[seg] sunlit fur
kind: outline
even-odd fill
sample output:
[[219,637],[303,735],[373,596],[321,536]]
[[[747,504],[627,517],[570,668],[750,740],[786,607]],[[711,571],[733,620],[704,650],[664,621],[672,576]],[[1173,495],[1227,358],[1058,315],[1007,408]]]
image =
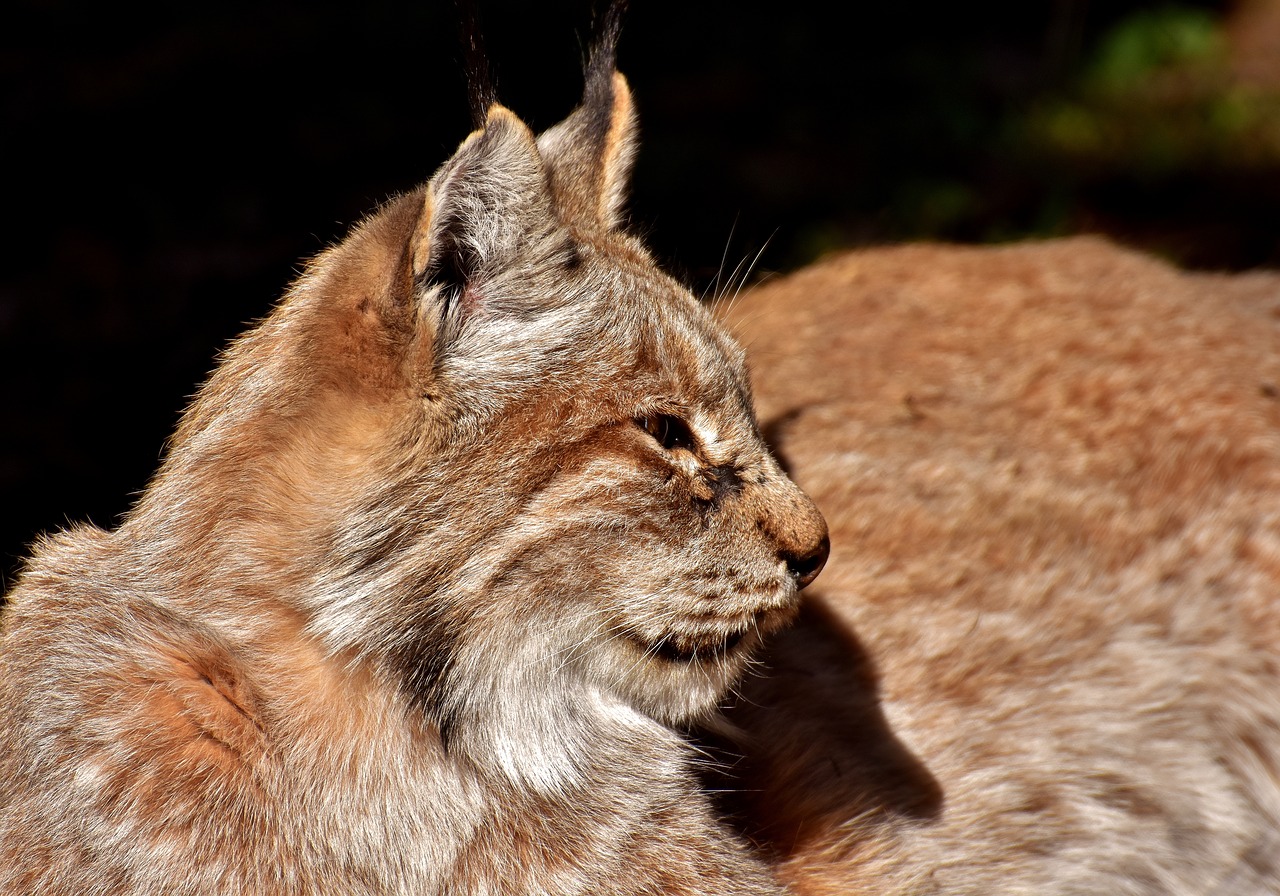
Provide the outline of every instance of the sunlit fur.
[[[671,727],[709,713],[742,671],[761,635],[793,618],[797,590],[825,559],[825,522],[777,466],[757,432],[741,351],[685,289],[657,270],[639,242],[616,228],[635,129],[625,81],[595,66],[583,106],[540,140],[499,105],[426,186],[395,199],[312,263],[270,316],[232,345],[184,417],[156,477],[117,532],[81,527],[43,540],[9,598],[0,657],[0,891],[27,894],[257,893],[777,893],[771,874],[716,819],[691,774],[692,750]],[[641,423],[655,413],[682,419],[695,442],[666,448]]]
[[1189,274],[1094,238],[1000,247],[910,246],[842,254],[743,296],[729,314],[752,359],[763,426],[798,482],[820,503],[832,526],[833,554],[797,625],[770,642],[761,663],[771,674],[750,681],[731,717],[747,736],[736,782],[749,826],[779,856],[785,878],[802,894],[1070,894],[1260,896],[1280,890],[1280,274]]

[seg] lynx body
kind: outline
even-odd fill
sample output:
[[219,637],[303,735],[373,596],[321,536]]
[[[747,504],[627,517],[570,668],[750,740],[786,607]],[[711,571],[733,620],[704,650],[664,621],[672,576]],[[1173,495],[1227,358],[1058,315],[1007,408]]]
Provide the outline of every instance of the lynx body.
[[771,874],[716,819],[692,777],[692,750],[672,728],[714,709],[764,633],[794,616],[797,590],[816,575],[827,554],[824,520],[769,456],[755,425],[741,352],[688,292],[658,271],[638,242],[616,227],[632,150],[631,100],[608,47],[592,56],[583,106],[540,138],[499,105],[426,186],[394,200],[313,262],[271,315],[231,347],[184,417],[160,471],[118,531],[81,527],[43,540],[8,599],[0,645],[0,892],[16,894],[777,893]]
[[752,357],[763,428],[800,484],[818,501],[832,526],[833,557],[798,624],[771,641],[761,663],[771,674],[750,680],[731,717],[748,735],[736,785],[756,837],[775,851],[795,892],[807,894],[1165,894],[1243,896],[1280,892],[1280,274],[1188,274],[1094,238],[992,248],[913,246],[849,252],[744,295],[729,314]]

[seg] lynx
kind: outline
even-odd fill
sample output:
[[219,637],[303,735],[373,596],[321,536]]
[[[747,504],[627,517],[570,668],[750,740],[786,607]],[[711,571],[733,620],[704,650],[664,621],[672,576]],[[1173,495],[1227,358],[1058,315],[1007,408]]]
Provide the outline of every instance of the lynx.
[[763,430],[831,524],[832,558],[796,625],[770,641],[762,658],[767,674],[749,680],[729,717],[737,724],[736,806],[750,835],[775,856],[784,879],[800,894],[1280,894],[1280,274],[1192,275],[1094,238],[994,248],[900,247],[842,255],[758,289],[723,312],[750,353]]
[[270,316],[232,345],[183,418],[156,477],[115,532],[84,526],[42,540],[9,598],[0,648],[0,892],[18,894],[614,894],[665,893],[779,894],[772,872],[722,823],[693,775],[698,756],[678,729],[714,709],[766,635],[796,615],[797,592],[816,577],[828,554],[825,520],[767,452],[756,424],[741,351],[689,292],[658,270],[642,245],[618,225],[635,140],[632,100],[614,65],[614,26],[589,59],[583,103],[567,119],[539,136],[499,104],[426,185],[393,200],[312,262]]

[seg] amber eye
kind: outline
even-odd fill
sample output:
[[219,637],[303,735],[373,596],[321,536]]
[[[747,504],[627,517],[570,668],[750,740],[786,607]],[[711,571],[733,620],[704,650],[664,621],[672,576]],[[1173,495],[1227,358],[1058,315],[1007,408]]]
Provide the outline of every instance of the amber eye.
[[660,445],[666,450],[671,451],[679,450],[694,451],[695,439],[687,424],[678,418],[670,415],[654,414],[635,418],[635,424],[645,431]]

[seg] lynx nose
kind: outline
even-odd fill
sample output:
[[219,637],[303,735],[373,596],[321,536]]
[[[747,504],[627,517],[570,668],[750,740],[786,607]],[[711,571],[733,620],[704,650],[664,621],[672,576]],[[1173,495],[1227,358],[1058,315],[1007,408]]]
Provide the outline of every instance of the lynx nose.
[[830,544],[828,535],[824,532],[818,542],[803,553],[795,553],[788,551],[781,552],[782,558],[786,564],[789,572],[796,583],[797,589],[803,589],[815,580],[824,567],[829,555]]

